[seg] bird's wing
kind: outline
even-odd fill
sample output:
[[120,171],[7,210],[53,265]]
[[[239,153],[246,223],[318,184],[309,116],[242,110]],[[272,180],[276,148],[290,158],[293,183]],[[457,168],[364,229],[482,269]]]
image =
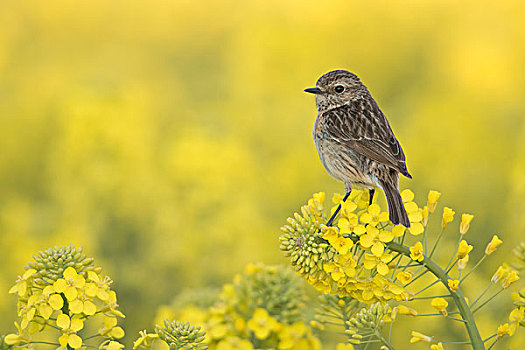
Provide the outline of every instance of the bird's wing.
[[322,119],[326,123],[323,129],[328,135],[332,139],[371,159],[386,165],[400,172],[406,176],[411,177],[407,170],[405,162],[405,156],[399,143],[392,131],[386,118],[377,105],[374,100],[370,98],[371,102],[365,99],[350,103],[328,111],[323,112],[324,116]]

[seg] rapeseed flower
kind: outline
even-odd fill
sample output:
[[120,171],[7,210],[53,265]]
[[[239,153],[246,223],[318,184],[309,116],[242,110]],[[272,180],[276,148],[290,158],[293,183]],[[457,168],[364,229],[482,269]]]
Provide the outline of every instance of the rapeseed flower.
[[439,298],[441,297],[432,299],[431,304],[432,307],[434,308],[444,316],[448,316],[446,315],[448,314],[446,309],[448,306],[448,302],[443,298]]
[[432,341],[432,337],[428,336],[416,331],[412,331],[411,334],[412,336],[410,340],[410,343],[414,343],[422,341],[425,342],[429,343]]
[[82,345],[82,338],[77,335],[76,333],[81,330],[84,326],[82,319],[75,317],[71,318],[65,314],[61,314],[57,316],[56,324],[62,330],[62,334],[59,338],[59,342],[62,348],[67,348],[68,345],[74,349],[79,349]]
[[452,292],[456,292],[458,290],[459,286],[459,280],[451,280],[449,279],[447,283],[449,288]]
[[473,247],[473,246],[468,244],[465,240],[461,240],[459,245],[457,253],[457,257],[458,259],[462,259],[464,258],[472,251]]
[[247,328],[251,330],[258,339],[264,339],[268,337],[270,333],[275,331],[279,329],[279,324],[275,318],[271,317],[265,308],[259,308],[255,310],[252,318],[247,322]]
[[422,243],[418,241],[415,245],[409,248],[410,252],[410,257],[415,261],[423,261],[424,259],[423,251],[423,247]]
[[494,235],[491,240],[488,244],[485,250],[485,254],[488,255],[492,254],[497,248],[497,247],[503,243],[503,241],[499,239],[500,238],[496,235]]
[[366,248],[370,248],[371,252],[377,257],[381,257],[383,255],[385,247],[385,243],[390,242],[394,238],[392,232],[383,230],[381,231],[375,227],[371,226],[366,226],[366,234],[362,235],[359,239],[359,243],[362,247]]
[[444,206],[442,218],[442,223],[441,225],[443,229],[447,227],[448,223],[452,222],[453,221],[455,212],[450,208]]
[[474,217],[474,215],[468,214],[462,214],[462,219],[460,225],[460,234],[464,235],[465,234],[466,234],[469,229],[470,225],[471,222]]
[[441,195],[441,193],[433,190],[430,190],[428,194],[427,205],[429,212],[432,213],[434,212],[437,204],[437,202]]

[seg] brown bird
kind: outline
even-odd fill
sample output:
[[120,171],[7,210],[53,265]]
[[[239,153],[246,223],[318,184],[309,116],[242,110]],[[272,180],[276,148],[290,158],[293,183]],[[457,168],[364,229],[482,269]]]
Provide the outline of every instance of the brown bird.
[[[309,88],[304,91],[315,94],[318,112],[313,129],[314,142],[319,154],[322,164],[331,176],[343,182],[345,187],[344,202],[350,194],[353,185],[369,189],[371,205],[376,187],[383,189],[388,203],[390,221],[394,224],[401,224],[407,227],[411,226],[398,189],[398,173],[412,179],[405,164],[405,155],[386,118],[366,87],[355,74],[344,70],[335,70],[324,75],[318,80],[315,88]],[[326,225],[331,225],[340,208],[339,206]]]

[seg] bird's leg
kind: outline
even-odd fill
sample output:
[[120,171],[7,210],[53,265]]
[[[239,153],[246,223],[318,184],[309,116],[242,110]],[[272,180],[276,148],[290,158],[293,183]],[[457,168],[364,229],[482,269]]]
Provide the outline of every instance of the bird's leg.
[[369,189],[369,207],[372,204],[374,195],[375,193],[375,188],[371,189]]
[[[332,226],[332,224],[336,216],[342,207],[340,203],[328,221],[326,225],[327,226]],[[346,202],[352,190],[351,185],[349,184],[345,184],[345,195],[343,198],[343,202]]]

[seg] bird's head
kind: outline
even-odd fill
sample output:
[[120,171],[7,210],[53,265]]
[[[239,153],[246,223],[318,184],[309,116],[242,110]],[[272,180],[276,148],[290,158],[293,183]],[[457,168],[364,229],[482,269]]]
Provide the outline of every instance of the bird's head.
[[335,70],[325,74],[318,79],[315,88],[311,88],[305,89],[305,92],[316,94],[317,107],[319,111],[329,110],[346,104],[350,102],[368,96],[368,90],[356,75],[345,70]]

